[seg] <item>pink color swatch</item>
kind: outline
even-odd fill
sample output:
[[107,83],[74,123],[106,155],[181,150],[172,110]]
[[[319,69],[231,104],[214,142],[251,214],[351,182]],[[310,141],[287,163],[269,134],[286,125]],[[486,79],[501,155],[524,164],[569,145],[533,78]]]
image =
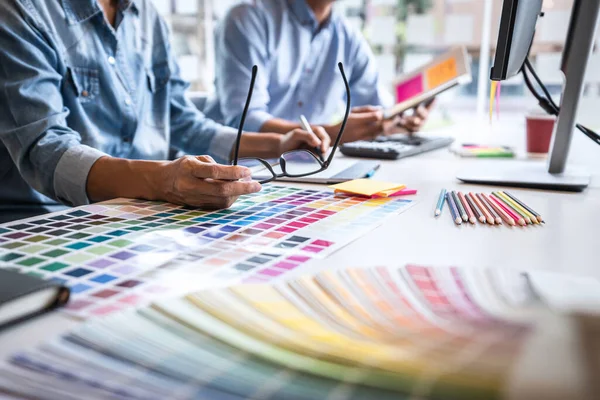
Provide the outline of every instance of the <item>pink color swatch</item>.
[[406,81],[401,83],[396,86],[396,102],[398,103],[402,102],[422,93],[423,91],[423,79],[422,75],[418,75]]

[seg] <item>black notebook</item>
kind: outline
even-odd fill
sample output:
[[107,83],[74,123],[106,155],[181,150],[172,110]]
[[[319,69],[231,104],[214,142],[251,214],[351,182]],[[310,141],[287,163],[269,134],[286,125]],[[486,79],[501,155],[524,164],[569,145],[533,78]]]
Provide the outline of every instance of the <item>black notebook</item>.
[[57,283],[26,275],[13,271],[0,269],[0,330],[65,304],[69,298],[70,292],[68,288]]

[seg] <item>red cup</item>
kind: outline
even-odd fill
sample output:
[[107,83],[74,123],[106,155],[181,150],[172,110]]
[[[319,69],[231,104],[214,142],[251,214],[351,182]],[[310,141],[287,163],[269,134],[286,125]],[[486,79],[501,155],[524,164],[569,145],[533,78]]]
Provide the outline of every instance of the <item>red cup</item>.
[[539,114],[531,114],[526,116],[526,123],[527,141],[526,145],[528,153],[545,154],[549,152],[550,145],[555,124],[556,117],[554,116]]

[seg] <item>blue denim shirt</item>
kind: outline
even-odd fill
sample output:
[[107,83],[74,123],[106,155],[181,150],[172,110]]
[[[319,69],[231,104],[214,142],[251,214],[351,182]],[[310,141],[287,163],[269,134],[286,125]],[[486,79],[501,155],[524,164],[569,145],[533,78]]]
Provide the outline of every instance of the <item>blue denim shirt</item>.
[[98,158],[106,155],[125,158],[162,160],[167,158],[170,146],[191,154],[210,154],[218,161],[227,161],[235,138],[235,131],[206,118],[184,95],[188,85],[181,78],[169,44],[168,30],[149,0],[120,0],[115,29],[107,22],[96,0],[0,0],[0,203],[26,204],[50,202],[49,197],[70,205],[87,204],[86,183],[89,170]]
[[256,0],[232,8],[218,29],[216,40],[216,59],[217,63],[216,96],[210,99],[205,111],[208,116],[232,126],[238,126],[250,81],[251,69],[255,63],[258,67],[257,80],[245,126],[247,130],[258,131],[267,120],[278,117],[296,122],[303,113],[313,124],[329,124],[342,117],[345,104],[345,88],[337,66],[337,62],[342,62],[351,87],[352,105],[391,105],[394,99],[384,91],[380,90],[376,63],[371,50],[361,33],[355,30],[334,10],[330,18],[320,25],[305,0]]

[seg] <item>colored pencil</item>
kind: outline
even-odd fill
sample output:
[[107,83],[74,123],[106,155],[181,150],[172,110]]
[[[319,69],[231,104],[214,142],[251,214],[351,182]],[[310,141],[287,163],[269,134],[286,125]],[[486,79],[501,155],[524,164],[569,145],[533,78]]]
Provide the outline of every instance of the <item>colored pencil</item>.
[[465,196],[462,192],[459,191],[458,194],[460,200],[463,204],[463,206],[468,216],[468,219],[471,224],[475,224],[477,220],[476,219],[474,214]]
[[540,223],[544,222],[543,219],[540,214],[535,211],[528,206],[517,198],[508,192],[504,191],[501,193],[503,193],[509,197],[525,209],[530,213],[535,216],[538,221]]
[[440,215],[441,215],[444,203],[446,193],[446,189],[441,189],[441,190],[437,204],[435,211],[435,213],[434,213],[436,217]]
[[488,212],[492,217],[495,223],[501,225],[503,222],[502,218],[498,215],[495,211],[488,203],[484,197],[483,193],[478,193],[477,196],[483,206]]
[[474,193],[470,192],[469,195],[475,203],[485,217],[485,219],[489,224],[493,225],[495,224],[495,220],[494,218],[489,212],[482,202]]
[[499,192],[494,192],[494,195],[502,200],[506,204],[516,211],[520,215],[522,216],[527,224],[539,224],[535,216],[532,215],[511,199],[502,192],[498,191]]
[[455,191],[452,191],[451,193],[454,201],[456,205],[460,216],[464,222],[468,222],[468,217],[463,206],[458,197]]
[[516,223],[513,217],[512,217],[504,211],[502,207],[497,204],[495,200],[493,200],[489,197],[486,195],[482,193],[482,196],[489,206],[494,209],[495,212],[508,224],[512,226],[516,226]]
[[476,219],[480,221],[481,223],[485,223],[486,221],[486,217],[482,214],[481,214],[472,198],[471,198],[469,194],[465,194],[465,197]]
[[504,211],[512,218],[513,218],[516,223],[521,226],[525,226],[528,224],[527,223],[523,217],[519,214],[515,212],[507,205],[502,201],[502,199],[493,194],[490,194],[489,197],[491,199]]
[[446,200],[448,204],[449,209],[453,219],[456,225],[461,225],[462,221],[460,217],[452,196],[450,192],[446,193]]

